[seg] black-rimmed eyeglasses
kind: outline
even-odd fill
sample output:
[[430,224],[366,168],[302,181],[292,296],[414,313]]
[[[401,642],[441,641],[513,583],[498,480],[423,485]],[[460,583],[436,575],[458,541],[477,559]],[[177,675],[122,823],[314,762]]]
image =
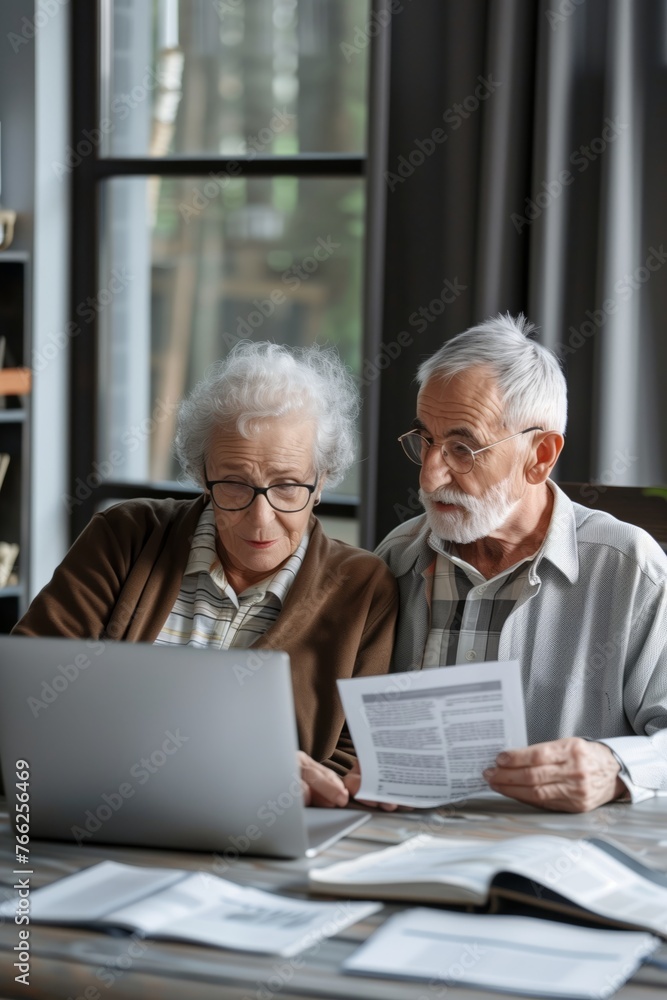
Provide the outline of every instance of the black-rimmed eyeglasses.
[[[469,474],[474,468],[476,455],[488,450],[499,444],[530,432],[544,430],[540,427],[531,427],[507,436],[483,447],[474,450],[461,441],[454,440],[438,445],[440,449],[443,460],[455,474]],[[429,449],[437,443],[418,428],[401,435],[398,439],[407,457],[416,464],[421,466]]]
[[234,511],[242,510],[250,506],[258,495],[263,495],[272,508],[280,512],[298,512],[306,507],[318,484],[282,483],[266,487],[256,487],[246,483],[230,480],[205,481],[215,506],[223,510]]

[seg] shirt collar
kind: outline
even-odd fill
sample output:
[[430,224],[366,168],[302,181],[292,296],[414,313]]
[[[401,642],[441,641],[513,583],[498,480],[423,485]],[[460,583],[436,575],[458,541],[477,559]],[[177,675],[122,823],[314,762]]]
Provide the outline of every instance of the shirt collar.
[[[209,505],[203,510],[194,533],[190,553],[184,575],[194,575],[204,572],[209,573],[216,584],[222,590],[232,590],[218,556],[215,543],[217,532],[213,507]],[[308,546],[310,534],[307,530],[297,548],[284,565],[271,576],[244,591],[244,595],[253,596],[253,604],[264,599],[267,593],[273,594],[282,604],[296,575],[302,564]]]
[[[431,565],[437,566],[437,559],[444,559],[462,570],[475,587],[481,583],[489,585],[491,581],[486,578],[473,566],[461,558],[453,551],[452,543],[443,541],[432,533],[427,540],[431,549],[436,552],[436,563]],[[524,567],[523,572],[528,575],[529,571],[527,564],[537,563],[542,554],[542,547],[533,555],[525,558],[514,564],[492,578],[499,584],[505,579],[515,573],[520,567]]]
[[[551,517],[545,538],[537,553],[529,560],[522,560],[532,562],[529,572],[530,583],[538,583],[537,569],[542,559],[548,559],[572,583],[577,581],[579,574],[579,560],[576,535],[576,524],[573,504],[552,480],[547,480],[547,487],[551,490],[554,499]],[[465,569],[467,564],[451,553],[451,544],[430,532],[427,536],[427,543],[429,548]],[[517,564],[511,568],[512,572],[517,568]]]
[[576,583],[579,577],[579,556],[577,542],[575,510],[572,502],[560,488],[552,480],[547,480],[547,485],[553,493],[554,501],[551,518],[545,539],[540,551],[540,558],[536,559],[535,568],[541,559],[548,559],[556,568],[560,570],[570,583]]
[[203,509],[194,532],[189,556],[184,575],[191,575],[209,571],[213,563],[218,558],[215,546],[216,533],[215,516],[210,504]]

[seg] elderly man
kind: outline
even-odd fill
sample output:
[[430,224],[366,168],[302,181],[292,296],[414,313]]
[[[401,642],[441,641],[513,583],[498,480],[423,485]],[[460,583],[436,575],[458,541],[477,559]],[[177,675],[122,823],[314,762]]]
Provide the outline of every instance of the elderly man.
[[649,535],[602,512],[573,504],[548,477],[562,448],[566,421],[566,383],[555,356],[529,337],[534,327],[508,315],[488,320],[449,341],[419,368],[417,414],[411,429],[399,439],[408,457],[420,467],[420,497],[426,513],[394,529],[377,549],[399,580],[400,619],[391,669],[399,671],[490,660],[520,660],[530,746],[501,753],[485,776],[492,789],[522,801],[554,810],[586,811],[614,799],[638,800],[667,789],[667,556]]

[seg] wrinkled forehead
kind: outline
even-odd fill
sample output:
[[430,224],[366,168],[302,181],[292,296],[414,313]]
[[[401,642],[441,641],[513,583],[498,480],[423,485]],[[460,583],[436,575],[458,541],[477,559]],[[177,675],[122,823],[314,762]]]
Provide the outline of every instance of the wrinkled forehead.
[[504,406],[496,380],[487,368],[479,366],[448,377],[432,377],[420,389],[417,400],[417,421],[434,436],[443,437],[454,433],[466,437],[471,434],[481,439],[504,426]]
[[313,467],[314,457],[315,423],[311,420],[305,421],[291,415],[282,417],[261,419],[244,428],[246,434],[234,426],[217,426],[212,430],[207,443],[207,463],[212,466],[247,465],[267,473],[279,470],[286,472],[307,471]]

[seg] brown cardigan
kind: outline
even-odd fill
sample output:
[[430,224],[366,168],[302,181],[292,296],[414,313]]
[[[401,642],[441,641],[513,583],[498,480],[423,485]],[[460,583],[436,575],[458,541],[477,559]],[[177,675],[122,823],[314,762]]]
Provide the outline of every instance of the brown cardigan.
[[[289,653],[300,747],[317,760],[325,761],[341,774],[351,765],[353,752],[336,686],[337,678],[385,673],[390,663],[397,610],[396,582],[385,564],[371,553],[328,538],[315,517],[310,517],[310,543],[302,565],[287,595],[280,616],[253,645]],[[174,605],[189,556],[191,540],[205,503],[203,496],[194,501],[172,500],[131,500],[95,515],[13,631],[18,634],[154,642]]]

